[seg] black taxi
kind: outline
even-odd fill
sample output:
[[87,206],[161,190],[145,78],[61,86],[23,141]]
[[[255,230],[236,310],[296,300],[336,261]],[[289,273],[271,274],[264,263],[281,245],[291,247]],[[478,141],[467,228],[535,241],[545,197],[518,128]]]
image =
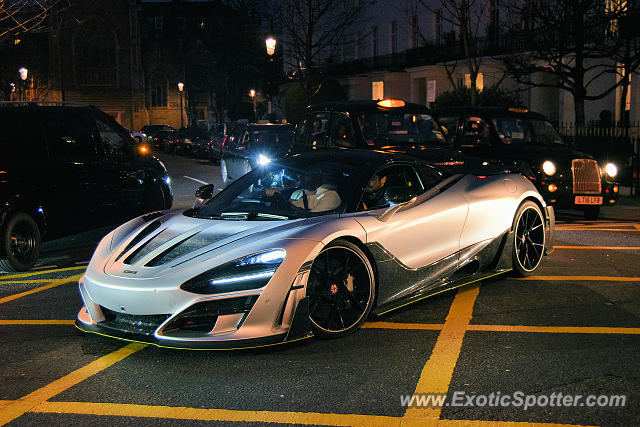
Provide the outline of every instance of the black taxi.
[[619,168],[613,163],[599,162],[590,155],[576,150],[570,145],[566,143],[553,126],[543,115],[529,111],[525,108],[471,107],[452,107],[434,111],[434,116],[446,129],[447,138],[453,149],[460,150],[467,161],[493,162],[491,161],[513,162],[531,180],[548,203],[559,208],[578,208],[583,210],[587,219],[598,219],[601,205],[615,205],[619,189],[616,178]]
[[339,101],[320,103],[307,107],[303,120],[297,125],[293,152],[303,152],[330,149],[340,149],[359,148],[412,155],[443,165],[460,163],[460,152],[451,148],[440,125],[426,106],[405,102],[399,99],[382,99],[384,100]]

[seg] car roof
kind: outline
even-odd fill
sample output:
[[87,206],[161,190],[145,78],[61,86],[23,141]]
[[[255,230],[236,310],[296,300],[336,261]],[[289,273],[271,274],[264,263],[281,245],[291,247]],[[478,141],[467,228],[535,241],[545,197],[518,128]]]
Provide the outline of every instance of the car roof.
[[313,104],[307,107],[307,111],[333,111],[356,112],[379,112],[383,111],[388,112],[413,113],[419,113],[430,114],[431,110],[424,105],[411,103],[405,103],[404,107],[386,108],[379,107],[377,100],[351,100],[349,101],[333,101]]
[[509,116],[542,120],[548,120],[545,116],[537,112],[529,111],[525,108],[521,107],[515,107],[513,110],[508,107],[493,107],[471,106],[462,106],[458,107],[446,107],[433,110],[433,115],[440,116],[450,114],[464,114],[487,115],[496,116],[494,115]]
[[398,162],[423,163],[421,159],[401,154],[362,149],[331,149],[315,152],[309,152],[298,154],[285,158],[285,161],[291,161],[296,162],[303,159],[311,164],[318,162],[337,162],[352,165],[364,173],[369,173],[387,164]]

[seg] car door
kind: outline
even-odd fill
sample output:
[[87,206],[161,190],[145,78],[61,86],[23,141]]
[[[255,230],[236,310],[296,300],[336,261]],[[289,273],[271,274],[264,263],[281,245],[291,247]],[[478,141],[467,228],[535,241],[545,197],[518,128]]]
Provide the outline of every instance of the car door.
[[113,223],[128,219],[139,213],[139,207],[144,197],[146,178],[146,172],[140,158],[142,154],[136,153],[134,143],[126,132],[110,117],[97,111],[92,111],[87,117],[93,129],[94,139],[98,147],[100,168],[96,175],[99,185],[103,190],[103,205],[106,223]]
[[100,170],[99,159],[90,129],[75,110],[52,108],[42,110],[42,119],[44,131],[50,155],[52,188],[55,197],[51,199],[49,207],[51,222],[62,228],[72,232],[90,229],[100,224],[105,201],[102,197],[103,191],[96,176]]
[[234,135],[228,146],[228,155],[225,156],[228,176],[232,179],[237,179],[247,172],[247,156],[250,148],[249,133],[248,128],[244,127],[236,133]]

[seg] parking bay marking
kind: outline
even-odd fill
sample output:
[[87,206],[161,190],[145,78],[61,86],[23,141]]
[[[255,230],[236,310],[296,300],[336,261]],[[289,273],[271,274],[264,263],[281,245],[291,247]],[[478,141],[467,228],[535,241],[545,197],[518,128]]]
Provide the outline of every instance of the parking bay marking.
[[207,185],[208,183],[198,179],[192,177],[186,176],[182,176],[185,178],[194,181],[203,185]]
[[[564,326],[538,326],[516,325],[488,324],[469,324],[466,329],[468,331],[493,332],[519,332],[542,333],[561,333],[584,334],[617,334],[640,335],[640,328],[618,327],[594,327],[588,326],[584,327]],[[369,322],[362,325],[362,328],[375,329],[414,330],[441,330],[445,324],[427,324],[411,323],[389,322]]]
[[18,319],[16,320],[0,319],[0,325],[74,325],[76,321],[72,320],[48,319]]
[[48,270],[32,271],[30,272],[17,274],[0,276],[0,280],[13,279],[21,278],[26,277],[37,275],[42,275],[50,273],[55,273],[74,270],[86,269],[86,265],[84,266],[78,266],[62,268]]
[[640,277],[628,277],[606,276],[531,276],[527,277],[514,279],[520,281],[604,281],[627,282],[640,282]]
[[6,403],[0,407],[0,425],[3,425],[15,419],[56,395],[66,390],[109,367],[136,352],[146,347],[146,344],[135,343],[131,343],[88,364],[52,382],[17,400]]
[[598,250],[640,250],[640,247],[629,247],[607,246],[562,246],[554,245],[554,249],[575,249]]
[[19,293],[0,298],[0,304],[1,304],[21,298],[28,295],[46,290],[78,280],[83,275],[81,274],[73,276],[56,280],[46,285],[33,289]]

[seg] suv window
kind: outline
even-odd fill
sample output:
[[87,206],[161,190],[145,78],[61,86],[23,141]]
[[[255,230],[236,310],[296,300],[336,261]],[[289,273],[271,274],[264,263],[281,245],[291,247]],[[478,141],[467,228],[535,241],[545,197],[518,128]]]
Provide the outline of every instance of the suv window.
[[95,146],[92,141],[90,130],[84,123],[77,114],[71,111],[52,110],[44,112],[44,116],[43,123],[50,154],[55,157],[80,156],[96,156],[97,152]]
[[128,142],[124,137],[112,123],[109,123],[101,117],[92,116],[94,124],[95,124],[105,155],[109,157],[120,157],[128,155],[127,148]]
[[331,123],[331,142],[332,146],[350,148],[356,147],[356,145],[351,119],[347,114],[341,113],[334,113],[333,119]]
[[35,114],[21,111],[2,111],[0,114],[0,141],[0,157],[46,157],[46,149],[43,140],[42,131]]
[[330,115],[329,112],[317,112],[312,114],[309,120],[309,145],[311,149],[318,149],[327,148],[328,144],[329,128],[329,119]]

